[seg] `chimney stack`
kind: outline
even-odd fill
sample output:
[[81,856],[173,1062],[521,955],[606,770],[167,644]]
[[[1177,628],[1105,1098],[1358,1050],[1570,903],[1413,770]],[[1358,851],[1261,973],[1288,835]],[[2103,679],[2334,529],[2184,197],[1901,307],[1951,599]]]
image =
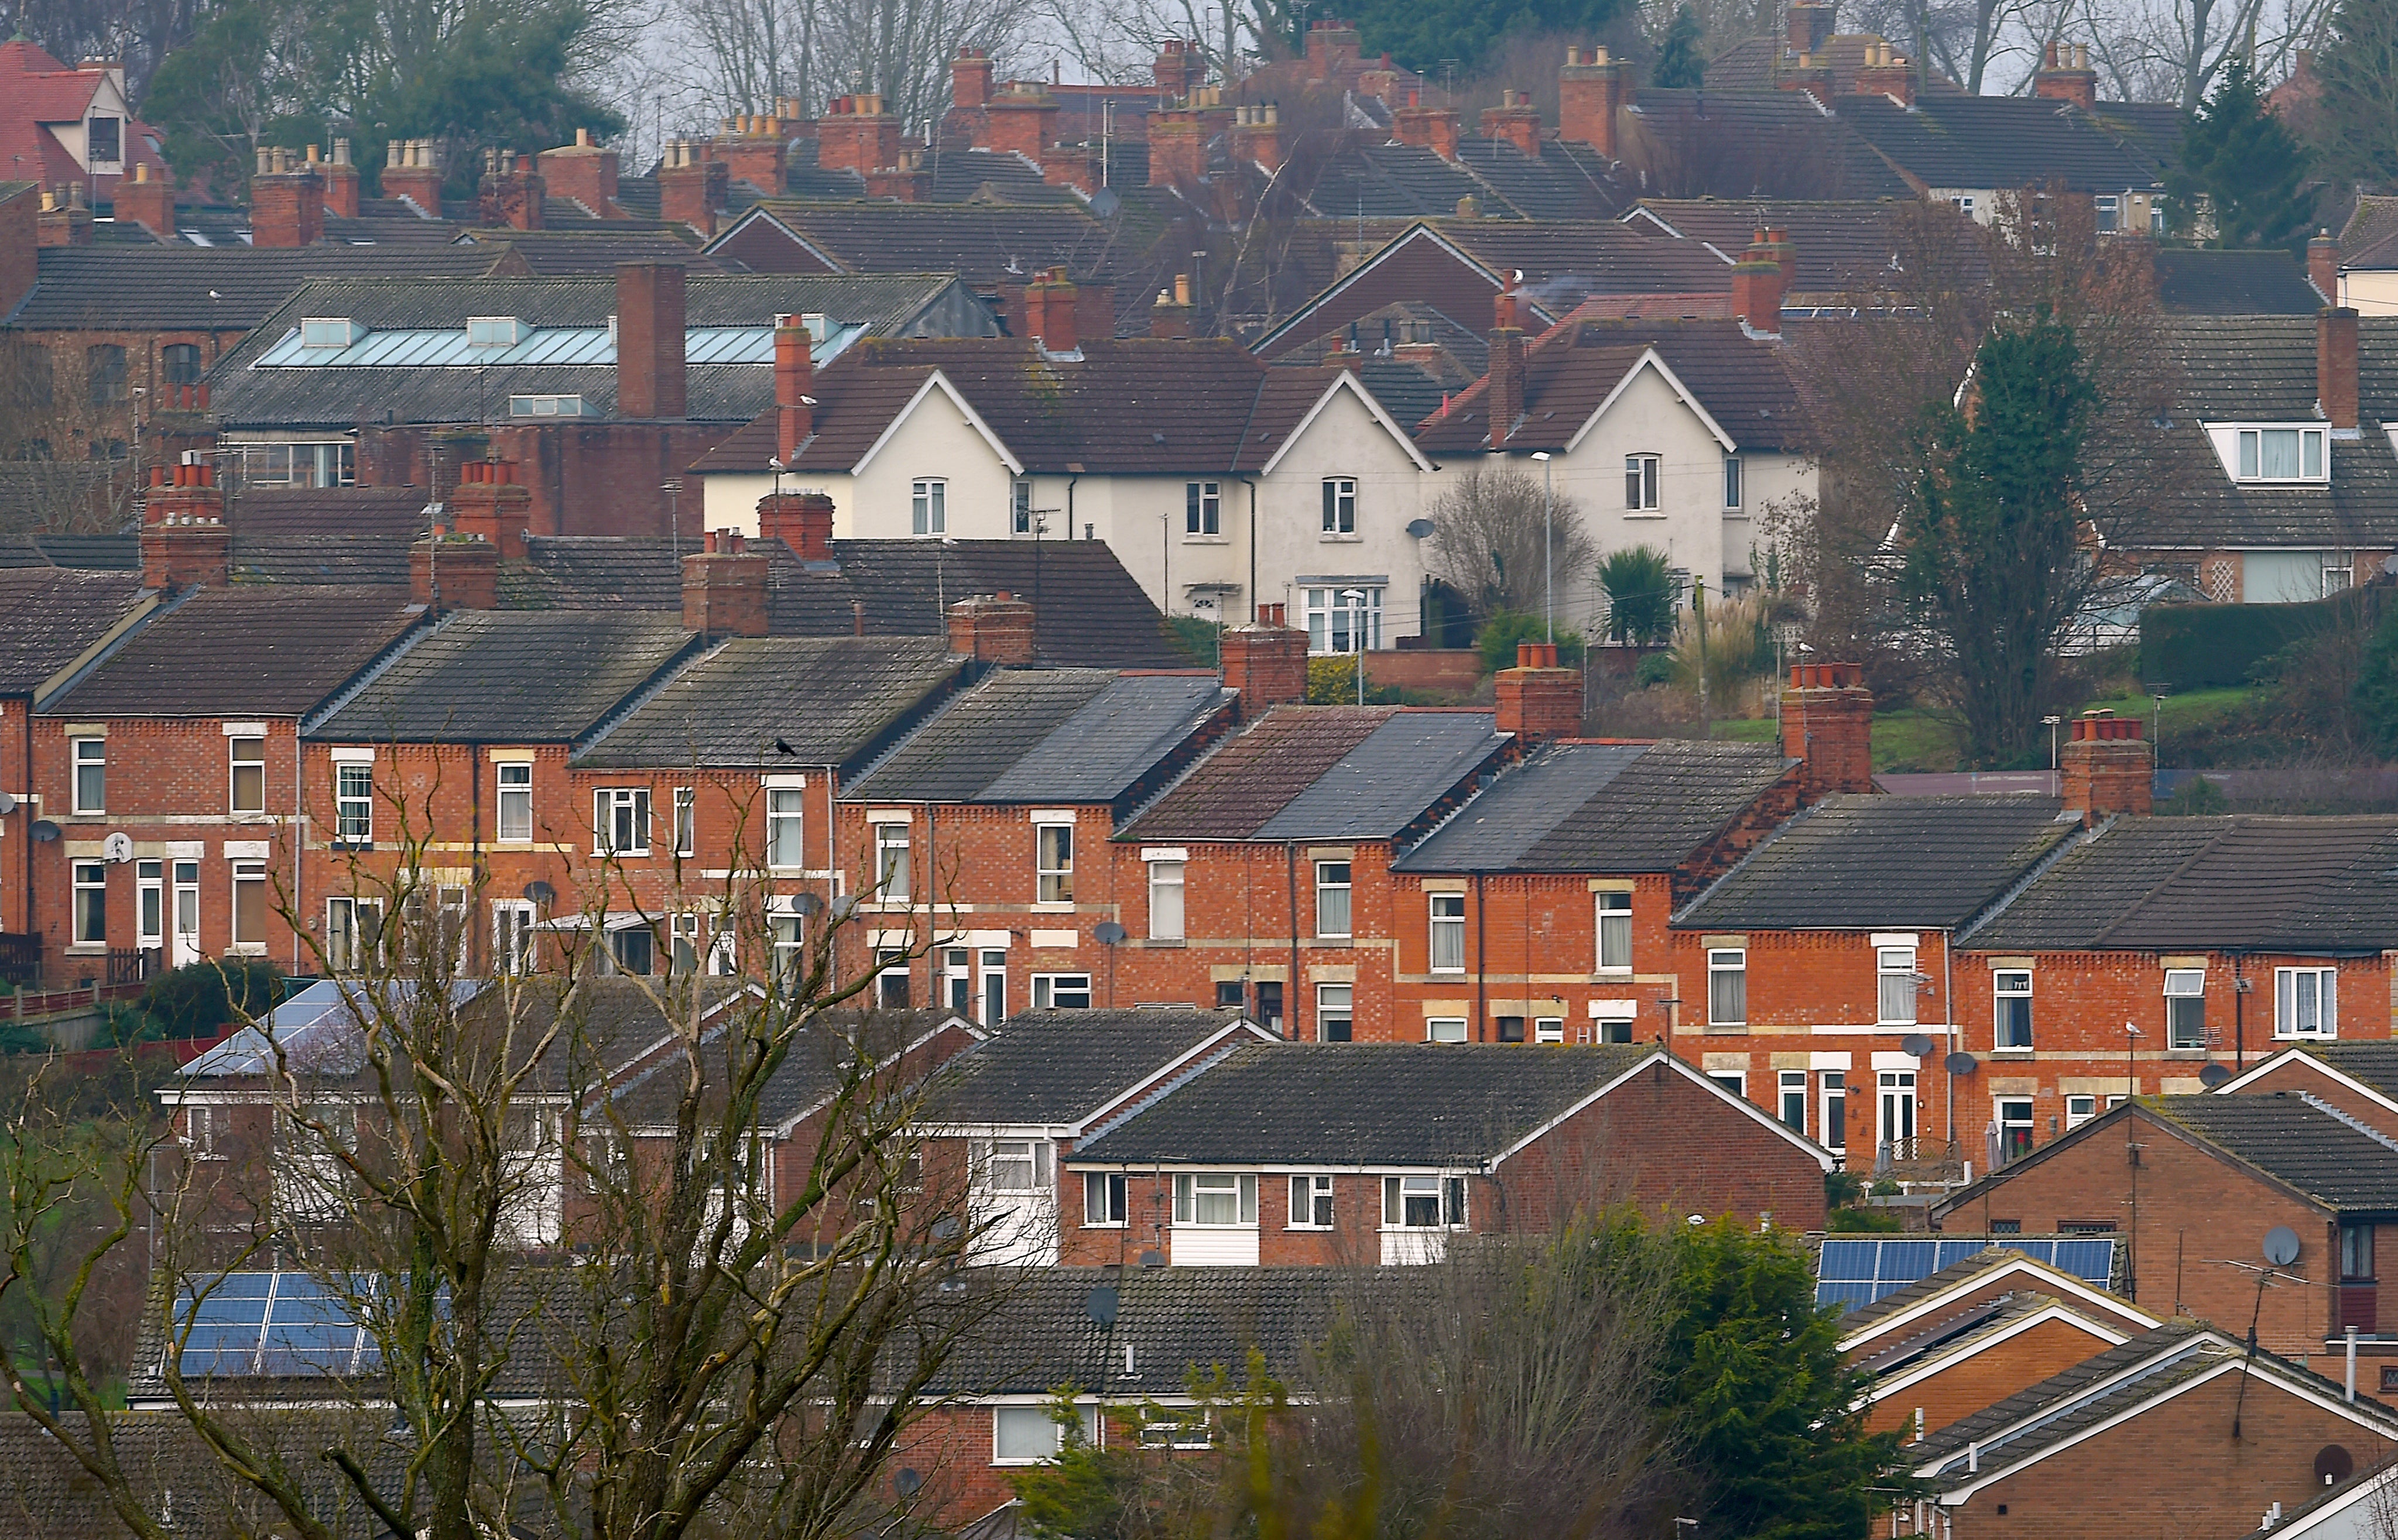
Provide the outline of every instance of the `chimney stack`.
[[802,317],[783,313],[775,318],[775,380],[777,430],[775,462],[786,467],[794,462],[802,447],[813,435],[813,333]]
[[546,188],[544,180],[533,171],[533,158],[520,156],[511,150],[486,148],[483,158],[483,173],[478,185],[478,218],[486,227],[535,231],[545,227]]
[[708,145],[705,141],[679,140],[667,143],[657,174],[662,219],[683,223],[705,238],[715,234],[717,215],[726,208],[729,193],[730,170],[726,165],[710,157]]
[[2308,242],[2307,254],[2309,278],[2325,304],[2337,306],[2343,302],[2339,289],[2340,243],[2324,229]]
[[748,182],[761,196],[779,197],[787,192],[788,141],[785,139],[779,114],[742,114],[721,119],[721,131],[708,147],[708,162],[724,166],[727,178]]
[[1281,142],[1278,103],[1266,103],[1236,107],[1233,135],[1233,153],[1236,160],[1247,160],[1271,174],[1280,169],[1284,159]]
[[1736,317],[1743,321],[1752,332],[1779,335],[1785,272],[1766,229],[1759,228],[1731,273],[1731,307]]
[[2108,710],[2093,709],[2071,720],[2069,739],[2060,749],[2061,792],[2066,813],[2079,816],[2086,828],[2117,814],[2148,815],[2152,810],[2155,764],[2152,745],[2144,740],[2138,717],[2116,717]]
[[1055,124],[1059,112],[1058,104],[1038,85],[1015,81],[990,98],[984,108],[989,126],[989,149],[1000,153],[1016,153],[1036,167],[1042,164],[1044,152],[1055,140]]
[[1170,38],[1164,41],[1152,66],[1153,81],[1162,99],[1180,99],[1204,79],[1206,69],[1204,55],[1190,42],[1180,38]]
[[637,262],[619,265],[616,274],[617,416],[636,420],[680,420],[686,415],[684,268],[679,263]]
[[573,144],[542,151],[537,157],[537,170],[549,194],[579,203],[598,220],[615,220],[628,217],[616,202],[620,172],[619,152],[595,143],[588,128],[577,128]]
[[499,560],[524,560],[531,516],[531,489],[518,482],[516,463],[504,460],[467,461],[460,466],[460,481],[451,490],[449,504],[457,532],[490,545]]
[[216,484],[212,464],[198,451],[185,451],[174,464],[153,464],[149,488],[142,502],[140,542],[144,587],[155,589],[186,585],[224,586],[229,581],[230,531],[222,519],[222,493]]
[[1583,681],[1578,670],[1559,666],[1557,648],[1554,643],[1519,643],[1516,667],[1501,671],[1494,676],[1497,730],[1513,735],[1524,746],[1556,738],[1574,736],[1581,729]]
[[1494,307],[1496,323],[1489,338],[1489,358],[1485,404],[1489,413],[1489,438],[1493,451],[1504,450],[1524,410],[1528,375],[1524,329],[1524,296],[1512,286],[1498,294]]
[[767,602],[770,562],[764,553],[748,550],[741,532],[732,529],[707,530],[703,549],[682,557],[682,623],[685,629],[714,636],[763,636],[770,634]]
[[1829,4],[1818,4],[1809,0],[1796,0],[1785,8],[1785,48],[1791,53],[1820,54],[1834,32],[1836,23],[1836,6]]
[[1455,163],[1459,160],[1460,127],[1458,112],[1452,107],[1429,107],[1421,104],[1420,99],[1412,94],[1408,105],[1393,111],[1394,137],[1403,144],[1430,149],[1444,161]]
[[2042,67],[2034,76],[2034,93],[2037,98],[2068,101],[2086,111],[2095,108],[2097,74],[2089,67],[2087,45],[2062,45],[2053,41],[2045,46]]
[[1064,267],[1052,267],[1037,276],[1024,290],[1028,332],[1046,356],[1053,359],[1079,360],[1081,356],[1076,310],[1077,288],[1068,278]]
[[1915,73],[1907,59],[1885,42],[1870,42],[1866,45],[1865,60],[1855,76],[1853,89],[1859,95],[1882,95],[1903,105],[1912,105],[1914,99]]
[[1345,64],[1354,63],[1361,57],[1362,36],[1354,24],[1344,20],[1327,19],[1312,22],[1308,33],[1306,53],[1308,79],[1319,83],[1336,80]]
[[36,248],[88,247],[93,244],[95,233],[92,211],[83,203],[82,183],[69,183],[61,193],[46,188],[41,192],[36,224]]
[[947,615],[950,651],[999,666],[1030,667],[1036,657],[1036,615],[1032,605],[1004,590],[992,596],[970,597],[950,605]]
[[490,610],[499,609],[497,572],[500,552],[491,542],[444,530],[438,527],[411,547],[411,583],[412,601],[433,610]]
[[1219,637],[1219,658],[1224,684],[1238,693],[1239,710],[1245,718],[1254,718],[1273,705],[1304,703],[1307,689],[1308,642],[1306,632],[1287,626],[1284,604],[1260,605],[1253,624],[1228,628]]
[[1206,131],[1198,110],[1186,104],[1162,107],[1148,115],[1149,185],[1169,187],[1196,182],[1206,170]]
[[1150,336],[1156,340],[1189,340],[1193,334],[1193,308],[1190,275],[1178,273],[1171,289],[1162,289],[1152,309]]
[[1508,142],[1527,158],[1539,157],[1542,127],[1538,108],[1533,105],[1528,94],[1512,88],[1502,90],[1502,100],[1499,106],[1486,109],[1481,115],[1481,131],[1485,139]]
[[2318,404],[2324,419],[2333,430],[2356,430],[2359,425],[2359,313],[2352,308],[2336,307],[2323,309],[2318,315]]
[[847,170],[862,175],[898,167],[903,126],[898,116],[887,111],[884,100],[880,94],[850,94],[832,99],[817,126],[819,167],[826,170]]
[[384,197],[406,201],[426,219],[442,218],[441,194],[446,173],[437,145],[431,140],[388,141],[386,165],[381,176],[381,191]]
[[352,141],[347,138],[335,138],[332,141],[331,160],[321,164],[320,172],[325,181],[324,208],[327,215],[346,219],[357,219],[360,211],[361,174],[353,158]]
[[1803,91],[1814,100],[1819,109],[1829,112],[1836,89],[1834,74],[1827,54],[1802,51],[1792,60],[1782,64],[1775,73],[1775,84],[1778,89]]
[[132,175],[119,180],[114,197],[114,216],[120,223],[128,221],[140,224],[162,243],[173,244],[178,236],[171,174],[162,168],[154,177],[152,167],[146,163],[137,163]]
[[1795,663],[1781,703],[1782,741],[1785,757],[1801,761],[1802,800],[1811,801],[1834,793],[1866,794],[1874,791],[1871,741],[1873,699],[1864,681],[1862,664],[1847,663]]
[[761,500],[757,509],[761,541],[781,540],[802,562],[829,562],[836,560],[832,545],[835,511],[830,496],[816,492],[775,492]]
[[994,66],[987,52],[968,47],[961,47],[952,63],[952,105],[960,111],[977,111],[987,106],[992,92]]
[[1620,109],[1629,104],[1630,84],[1622,62],[1610,60],[1604,46],[1588,49],[1569,45],[1559,75],[1560,139],[1586,144],[1600,154],[1612,158],[1617,151],[1617,119]]
[[313,145],[303,159],[280,147],[260,147],[251,189],[252,247],[262,248],[298,248],[315,244],[323,237],[324,181],[317,169]]

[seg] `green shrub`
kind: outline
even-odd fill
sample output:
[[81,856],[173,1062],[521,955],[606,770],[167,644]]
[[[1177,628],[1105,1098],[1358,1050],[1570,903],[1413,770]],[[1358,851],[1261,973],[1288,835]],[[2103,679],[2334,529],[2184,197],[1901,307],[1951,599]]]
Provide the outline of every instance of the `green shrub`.
[[1613,552],[1600,562],[1596,577],[1609,597],[1610,608],[1607,633],[1609,640],[1652,646],[1673,638],[1679,591],[1667,555],[1645,544]]
[[238,1019],[238,1014],[262,1015],[283,1000],[282,977],[273,964],[263,959],[231,959],[197,961],[155,977],[136,1002],[137,1009],[157,1021],[159,1037],[179,1038],[216,1037]]
[[1655,652],[1642,658],[1635,669],[1634,681],[1638,688],[1647,689],[1673,684],[1676,676],[1677,665],[1675,656],[1669,652]]
[[1215,668],[1220,664],[1220,639],[1224,626],[1196,616],[1176,615],[1166,617],[1170,642],[1187,658],[1199,667]]
[[[1542,615],[1501,610],[1491,615],[1484,623],[1475,640],[1485,673],[1515,666],[1519,643],[1545,641],[1548,626]],[[1560,666],[1580,667],[1583,654],[1583,640],[1579,633],[1561,628],[1556,633]]]
[[2240,686],[2250,682],[2258,665],[2295,644],[2337,626],[2368,623],[2382,612],[2381,589],[2357,589],[2321,601],[2289,604],[2152,604],[2142,612],[2138,667],[2142,684],[2164,683],[2176,691]]
[[1889,1211],[1845,1208],[1833,1212],[1829,1216],[1827,1228],[1834,1233],[1890,1233],[1901,1231],[1905,1228],[1900,1216]]

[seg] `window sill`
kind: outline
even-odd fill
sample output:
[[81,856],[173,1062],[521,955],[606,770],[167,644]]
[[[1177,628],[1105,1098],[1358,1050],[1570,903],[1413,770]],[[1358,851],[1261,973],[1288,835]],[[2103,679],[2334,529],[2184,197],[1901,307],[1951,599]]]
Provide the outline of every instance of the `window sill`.
[[1749,1024],[1718,1024],[1710,1023],[1704,1024],[1702,1029],[1703,1035],[1746,1035],[1749,1030]]
[[1063,901],[1037,901],[1031,906],[1031,912],[1046,914],[1066,914],[1074,912],[1075,905],[1071,900]]
[[1635,969],[1629,965],[1605,966],[1595,969],[1591,976],[1594,980],[1618,982],[1628,979],[1635,973]]
[[1332,1234],[1336,1226],[1309,1224],[1292,1224],[1286,1226],[1287,1232],[1320,1234]]
[[325,848],[332,851],[372,851],[375,847],[371,840],[356,840],[335,839],[328,842]]
[[1255,1223],[1241,1225],[1220,1225],[1177,1221],[1171,1227],[1173,1232],[1189,1232],[1219,1235],[1260,1234],[1260,1226]]
[[1081,1227],[1085,1231],[1099,1230],[1111,1230],[1122,1231],[1129,1228],[1128,1223],[1124,1221],[1096,1222],[1085,1221]]
[[2031,1047],[1994,1047],[1990,1051],[1993,1058],[2001,1060],[2030,1060],[2036,1055],[2037,1050]]
[[103,943],[81,943],[70,944],[62,948],[62,955],[69,957],[105,957],[110,948]]
[[1189,942],[1184,938],[1167,938],[1152,937],[1143,939],[1140,944],[1147,948],[1170,949],[1179,949],[1186,947]]
[[255,943],[243,942],[230,944],[226,949],[225,955],[229,957],[258,957],[267,956],[267,943],[261,942]]
[[2270,1040],[2280,1042],[2318,1042],[2337,1040],[2337,1032],[2307,1033],[2284,1033],[2277,1031],[2271,1035]]
[[1182,538],[1185,545],[1205,546],[1229,546],[1232,542],[1231,537],[1220,534],[1187,534]]
[[1347,936],[1318,936],[1305,939],[1304,944],[1314,947],[1336,949],[1349,949],[1354,946],[1354,938]]
[[1321,543],[1364,543],[1364,536],[1354,533],[1322,532],[1319,537]]
[[2193,1047],[2167,1048],[2165,1057],[2172,1061],[2203,1061],[2212,1057],[2213,1050],[2207,1047]]

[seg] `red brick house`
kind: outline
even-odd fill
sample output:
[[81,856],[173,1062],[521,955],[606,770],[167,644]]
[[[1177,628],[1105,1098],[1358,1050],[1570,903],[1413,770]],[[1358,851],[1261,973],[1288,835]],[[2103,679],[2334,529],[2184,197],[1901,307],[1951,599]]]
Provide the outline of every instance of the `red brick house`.
[[1568,1047],[1544,1054],[1485,1046],[1320,1044],[1243,1047],[1066,1156],[1066,1169],[1084,1178],[1086,1204],[1063,1215],[1062,1256],[1070,1263],[1129,1263],[1153,1249],[1178,1265],[1376,1265],[1436,1260],[1451,1233],[1543,1233],[1575,1212],[1625,1202],[1654,1217],[1734,1215],[1745,1223],[1807,1231],[1823,1225],[1828,1153],[1657,1048],[1645,1045]]
[[2311,1097],[2382,1134],[2398,1137],[2398,1041],[2385,1038],[2305,1042],[2283,1048],[2214,1088],[2216,1094],[2296,1094]]

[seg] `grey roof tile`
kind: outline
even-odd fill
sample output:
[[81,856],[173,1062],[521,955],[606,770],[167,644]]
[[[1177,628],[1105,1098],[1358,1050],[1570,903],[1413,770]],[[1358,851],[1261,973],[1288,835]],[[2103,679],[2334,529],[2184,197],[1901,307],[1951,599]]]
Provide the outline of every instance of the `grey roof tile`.
[[2398,1149],[2297,1094],[2277,1093],[2166,1096],[2147,1104],[2161,1119],[2183,1128],[2326,1206],[2345,1212],[2398,1215]]
[[248,331],[263,323],[296,291],[313,280],[346,275],[381,275],[462,279],[479,277],[503,257],[491,250],[434,245],[360,247],[322,245],[294,248],[155,247],[51,248],[40,251],[39,281],[10,316],[0,318],[27,328]]
[[[963,664],[936,638],[777,637],[731,639],[687,666],[625,716],[609,724],[574,760],[586,767],[678,766],[775,768],[777,764],[853,766],[872,753],[955,680]],[[777,742],[789,744],[794,753],[783,755]]]
[[1933,189],[2010,189],[2054,181],[2070,192],[2117,194],[2162,187],[2156,162],[2070,104],[2042,98],[1927,95],[1908,108],[1885,96],[1859,95],[1836,98],[1836,114],[1891,162]]
[[1013,1017],[985,1041],[950,1063],[928,1105],[928,1120],[949,1126],[1080,1125],[1170,1071],[1187,1070],[1198,1055],[1240,1041],[1274,1049],[1235,1015],[1197,1010],[1136,1009],[1024,1012]]
[[669,664],[700,644],[676,619],[586,611],[453,611],[308,734],[315,741],[352,743],[438,742],[517,743],[573,742],[588,732]]
[[2153,252],[2160,305],[2170,314],[2230,316],[2256,315],[2313,316],[2324,302],[2309,281],[2304,265],[2289,252],[2160,248]]
[[140,604],[145,593],[138,574],[52,568],[0,568],[0,695],[29,695],[72,662]]
[[1454,796],[1490,764],[1512,739],[1497,730],[1492,715],[1477,711],[1407,710],[1394,714],[1259,827],[1252,837],[1262,839],[1390,839]]
[[322,703],[420,622],[423,612],[388,589],[249,587],[199,589],[155,616],[63,693],[45,703],[46,715],[81,716],[302,716]]
[[962,695],[844,795],[851,800],[1112,803],[1155,775],[1231,704],[1232,697],[1213,674],[1120,675],[1099,670],[1001,670]]
[[1395,707],[1275,707],[1218,749],[1123,831],[1123,837],[1153,840],[1248,838],[1395,714]]

